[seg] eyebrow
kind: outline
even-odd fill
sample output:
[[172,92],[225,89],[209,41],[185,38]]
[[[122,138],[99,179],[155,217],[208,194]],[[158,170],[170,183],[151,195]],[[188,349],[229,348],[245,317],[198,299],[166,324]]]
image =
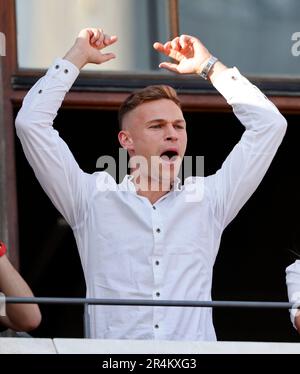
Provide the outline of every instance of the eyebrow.
[[[156,123],[167,123],[168,121],[164,119],[160,119],[158,118],[159,119],[154,119],[147,122],[146,121],[146,125],[150,125]],[[185,120],[183,119],[178,119],[176,120],[171,122],[174,123],[185,123]]]

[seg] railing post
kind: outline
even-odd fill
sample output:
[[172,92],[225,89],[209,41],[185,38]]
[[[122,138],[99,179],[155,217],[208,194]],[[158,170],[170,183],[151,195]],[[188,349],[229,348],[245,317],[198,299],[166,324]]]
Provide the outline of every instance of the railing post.
[[90,327],[89,314],[88,307],[89,305],[87,301],[84,305],[84,338],[90,338]]

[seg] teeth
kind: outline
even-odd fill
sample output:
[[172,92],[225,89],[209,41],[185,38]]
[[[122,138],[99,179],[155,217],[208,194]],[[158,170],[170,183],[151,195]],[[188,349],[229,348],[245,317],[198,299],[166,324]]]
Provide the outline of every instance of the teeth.
[[166,155],[162,155],[160,158],[165,161],[170,162],[175,162],[178,156],[179,155],[175,155],[170,158]]

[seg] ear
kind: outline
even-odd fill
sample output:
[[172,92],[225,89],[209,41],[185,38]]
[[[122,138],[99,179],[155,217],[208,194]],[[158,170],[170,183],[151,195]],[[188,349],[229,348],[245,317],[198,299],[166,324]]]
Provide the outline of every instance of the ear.
[[123,148],[129,150],[127,151],[132,151],[134,150],[134,146],[132,138],[130,134],[127,130],[121,130],[118,135],[118,138],[119,142]]

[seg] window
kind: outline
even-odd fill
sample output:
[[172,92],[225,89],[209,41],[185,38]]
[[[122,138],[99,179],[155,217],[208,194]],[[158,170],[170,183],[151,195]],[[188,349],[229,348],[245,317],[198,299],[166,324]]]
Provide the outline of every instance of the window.
[[[46,69],[52,62],[55,57],[64,55],[73,43],[80,29],[90,26],[101,27],[109,34],[116,34],[120,42],[108,49],[116,54],[118,58],[101,66],[101,71],[106,70],[136,72],[150,71],[158,68],[160,56],[151,46],[156,40],[165,41],[169,38],[168,13],[168,0],[53,0],[49,1],[31,0],[16,0],[16,6],[18,62],[19,68],[40,69]],[[99,66],[88,65],[87,70],[99,70]]]
[[158,64],[164,58],[152,49],[153,41],[166,41],[173,35],[181,33],[195,35],[202,39],[205,45],[228,66],[236,66],[245,74],[265,77],[270,76],[276,77],[299,76],[299,57],[292,55],[292,47],[298,40],[292,40],[293,33],[300,32],[298,20],[300,12],[300,0],[137,0],[53,0],[49,1],[31,0],[16,0],[18,59],[19,68],[46,69],[56,56],[63,56],[72,44],[79,30],[90,25],[101,27],[108,33],[118,35],[120,42],[108,49],[116,53],[118,58],[102,66],[88,66],[84,69],[95,71],[102,70],[129,73],[147,73],[158,70]]
[[273,76],[300,75],[299,61],[300,57],[293,56],[291,49],[295,41],[290,40],[293,34],[300,31],[299,23],[300,5],[300,0],[183,0],[179,0],[180,33],[196,35],[203,40],[213,54],[217,55],[227,66],[237,66],[244,74],[260,76]]

